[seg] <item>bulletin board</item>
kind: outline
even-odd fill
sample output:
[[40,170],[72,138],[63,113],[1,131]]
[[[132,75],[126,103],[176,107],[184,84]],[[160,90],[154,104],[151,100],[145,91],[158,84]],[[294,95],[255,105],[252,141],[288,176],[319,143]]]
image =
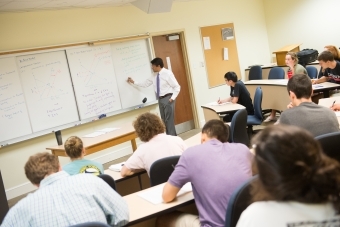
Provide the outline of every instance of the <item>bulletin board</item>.
[[225,84],[224,77],[225,73],[229,71],[233,71],[237,74],[239,79],[241,78],[240,68],[239,64],[237,48],[235,31],[233,23],[224,24],[204,27],[200,28],[202,47],[204,51],[205,63],[206,67],[208,84],[209,88],[211,88]]

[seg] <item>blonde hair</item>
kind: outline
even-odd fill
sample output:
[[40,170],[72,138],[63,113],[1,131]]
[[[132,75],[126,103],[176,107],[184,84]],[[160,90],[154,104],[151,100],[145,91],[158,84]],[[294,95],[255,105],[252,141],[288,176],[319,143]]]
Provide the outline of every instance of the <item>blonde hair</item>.
[[290,55],[292,59],[293,61],[294,59],[295,65],[298,64],[299,59],[298,58],[297,54],[294,52],[289,52],[285,55]]
[[68,138],[65,143],[64,146],[66,153],[71,159],[73,159],[81,157],[83,149],[83,143],[81,139],[79,137],[75,136],[72,136]]
[[59,162],[58,157],[46,152],[42,153],[37,153],[36,155],[30,156],[24,167],[26,177],[30,180],[31,183],[36,184],[38,185],[45,177],[53,173],[55,173],[59,171]]
[[334,59],[339,60],[340,58],[340,53],[337,47],[332,45],[326,45],[324,48],[331,52],[333,54],[334,58]]

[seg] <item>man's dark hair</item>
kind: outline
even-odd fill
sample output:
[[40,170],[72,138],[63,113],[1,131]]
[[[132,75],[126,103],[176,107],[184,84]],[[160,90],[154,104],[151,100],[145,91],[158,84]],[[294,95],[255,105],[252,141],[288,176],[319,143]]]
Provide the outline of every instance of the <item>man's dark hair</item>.
[[223,143],[228,142],[229,134],[229,126],[223,123],[223,121],[214,119],[209,121],[204,125],[202,129],[202,133],[204,133],[210,138],[215,138],[219,140],[219,141]]
[[151,62],[152,65],[159,66],[162,68],[164,67],[164,64],[162,59],[158,57],[154,58]]
[[224,76],[224,78],[228,80],[228,81],[231,80],[234,82],[237,82],[238,78],[237,79],[237,74],[235,73],[236,72],[231,71],[227,72]]
[[317,59],[319,61],[327,62],[328,61],[334,61],[334,55],[329,51],[322,51],[324,52],[320,53]]
[[311,80],[307,75],[303,74],[297,74],[295,75],[289,79],[287,86],[288,95],[290,91],[294,92],[296,96],[298,99],[305,98],[310,98],[312,94],[312,85]]

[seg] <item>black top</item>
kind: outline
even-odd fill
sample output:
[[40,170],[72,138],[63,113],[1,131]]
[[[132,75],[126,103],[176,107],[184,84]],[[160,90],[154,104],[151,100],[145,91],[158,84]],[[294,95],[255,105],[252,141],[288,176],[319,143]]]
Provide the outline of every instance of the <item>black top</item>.
[[326,68],[325,71],[325,76],[329,77],[329,82],[333,82],[339,84],[340,84],[340,62],[337,61],[336,63],[336,67],[334,69]]
[[[317,76],[318,79],[322,77],[323,76],[328,76],[326,72],[322,70],[324,69],[321,67],[319,71],[318,78]],[[338,63],[340,60],[340,59],[333,59],[336,60]]]
[[234,87],[231,86],[230,96],[233,97],[238,97],[238,101],[237,103],[246,107],[246,108],[248,115],[253,115],[254,113],[254,108],[252,102],[252,98],[251,100],[250,94],[243,82],[240,80],[236,82]]

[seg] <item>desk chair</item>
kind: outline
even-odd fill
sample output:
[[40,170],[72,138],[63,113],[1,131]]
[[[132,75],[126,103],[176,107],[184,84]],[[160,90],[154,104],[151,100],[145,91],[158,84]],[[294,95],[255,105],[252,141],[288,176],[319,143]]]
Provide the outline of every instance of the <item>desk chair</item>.
[[155,186],[163,183],[168,181],[168,180],[179,160],[180,156],[176,156],[172,156],[160,159],[156,161],[151,165],[150,170],[150,182],[151,186]]
[[308,75],[311,79],[314,79],[318,77],[318,71],[316,67],[312,66],[306,66],[306,68]]
[[1,172],[0,170],[0,205],[0,224],[1,224],[6,215],[9,210],[8,202],[7,199],[3,182]]
[[332,158],[338,160],[336,161],[340,162],[340,150],[339,152],[340,144],[340,132],[332,132],[334,133],[329,133],[315,137],[315,139],[319,141],[323,150],[326,155]]
[[248,115],[247,117],[248,135],[250,140],[254,132],[253,129],[253,125],[261,125],[263,120],[262,109],[261,104],[262,106],[262,97],[263,95],[261,87],[257,87],[255,91],[254,100],[254,115]]
[[[285,79],[285,71],[280,67],[274,67],[272,68],[271,68],[269,72],[268,79]],[[267,110],[263,110],[262,113],[264,115],[271,112],[273,110],[269,109],[265,109]],[[281,111],[276,110],[277,113],[281,113]]]
[[249,139],[247,132],[247,113],[246,109],[240,109],[242,110],[238,110],[234,115],[231,121],[230,128],[230,141],[236,143],[241,143],[247,146],[250,144]]
[[104,180],[112,189],[116,191],[116,185],[114,179],[109,175],[105,174],[102,174],[98,175],[98,177]]
[[262,80],[262,67],[257,65],[253,66],[250,68],[248,76],[249,80]]
[[97,222],[86,222],[88,223],[83,223],[70,226],[71,227],[109,227],[111,226],[105,223]]
[[251,200],[250,190],[252,182],[253,182],[258,179],[258,175],[255,175],[234,191],[229,200],[226,212],[225,225],[223,226],[228,227],[235,227],[240,217],[242,212],[252,203]]

